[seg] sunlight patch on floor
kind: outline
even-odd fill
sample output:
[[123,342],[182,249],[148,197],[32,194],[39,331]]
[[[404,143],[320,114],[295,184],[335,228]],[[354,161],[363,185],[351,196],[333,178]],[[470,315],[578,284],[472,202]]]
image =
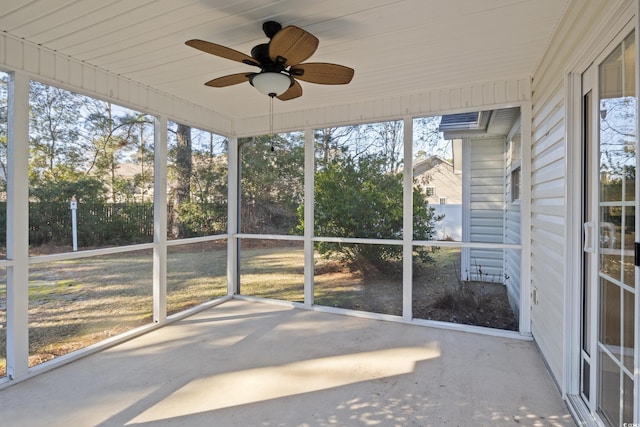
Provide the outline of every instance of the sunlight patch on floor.
[[360,382],[411,373],[418,362],[440,357],[440,349],[436,344],[429,346],[396,348],[323,358],[291,363],[276,367],[271,366],[227,373],[194,380],[147,410],[131,421],[130,424],[152,422],[263,401],[338,387]]

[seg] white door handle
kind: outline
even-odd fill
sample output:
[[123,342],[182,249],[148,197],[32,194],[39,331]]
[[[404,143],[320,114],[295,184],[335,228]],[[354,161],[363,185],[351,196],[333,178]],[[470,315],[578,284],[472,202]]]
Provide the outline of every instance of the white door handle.
[[593,242],[594,242],[594,222],[586,222],[583,224],[584,234],[584,246],[583,251],[589,253],[594,254],[595,250]]

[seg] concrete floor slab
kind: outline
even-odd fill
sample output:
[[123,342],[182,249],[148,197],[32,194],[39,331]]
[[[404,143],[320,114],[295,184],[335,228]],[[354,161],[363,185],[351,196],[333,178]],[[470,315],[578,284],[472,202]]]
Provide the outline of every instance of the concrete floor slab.
[[485,426],[574,426],[573,422],[533,343],[524,341],[337,315],[246,301],[232,300],[110,349],[79,360],[0,391],[0,424],[10,426],[242,426]]

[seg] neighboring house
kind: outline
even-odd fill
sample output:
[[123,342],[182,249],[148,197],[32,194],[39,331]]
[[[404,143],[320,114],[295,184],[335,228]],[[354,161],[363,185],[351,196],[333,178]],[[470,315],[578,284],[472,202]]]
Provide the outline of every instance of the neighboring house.
[[462,173],[454,169],[454,164],[437,156],[430,156],[414,162],[413,171],[414,181],[423,191],[426,195],[429,206],[435,209],[435,214],[444,217],[435,224],[436,233],[435,240],[449,240],[462,241]]
[[462,204],[462,178],[461,173],[454,170],[454,165],[450,162],[437,156],[431,156],[416,161],[413,166],[413,175],[416,182],[423,190],[427,196],[427,200],[430,205],[443,204]]

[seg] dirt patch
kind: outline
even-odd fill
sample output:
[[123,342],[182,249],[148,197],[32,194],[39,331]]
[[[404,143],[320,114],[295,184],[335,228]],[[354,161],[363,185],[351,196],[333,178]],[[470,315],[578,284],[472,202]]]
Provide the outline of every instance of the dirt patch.
[[[412,309],[414,318],[440,321],[517,331],[518,325],[508,299],[506,286],[501,283],[466,281],[460,280],[460,249],[443,248],[432,254],[433,263],[415,264],[412,291]],[[360,263],[352,271],[340,262],[322,259],[317,261],[315,272],[315,304],[401,316],[403,307],[402,286],[402,275],[397,266],[386,265],[381,268],[365,263]]]
[[442,288],[435,292],[426,291],[413,296],[420,301],[433,301],[426,304],[419,302],[414,304],[413,313],[415,318],[434,320],[487,327],[508,330],[518,330],[517,322],[509,303],[506,288],[503,284],[476,282],[464,282],[456,284],[452,284],[447,290]]

